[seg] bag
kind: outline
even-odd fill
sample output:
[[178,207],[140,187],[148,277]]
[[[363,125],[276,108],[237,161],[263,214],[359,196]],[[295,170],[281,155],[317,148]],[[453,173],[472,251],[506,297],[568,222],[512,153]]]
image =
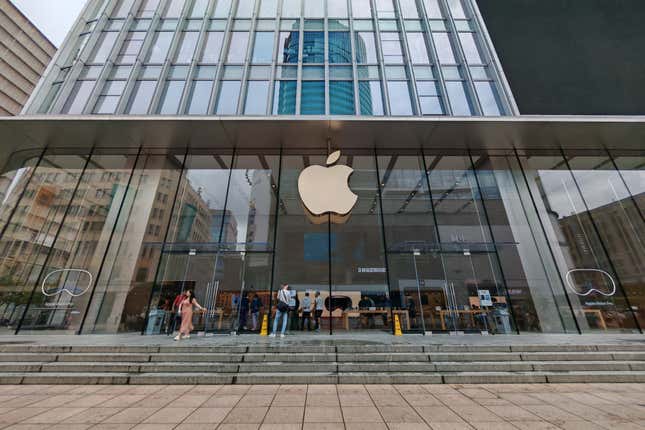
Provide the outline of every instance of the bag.
[[289,309],[289,305],[286,303],[280,300],[279,299],[277,306],[278,310],[281,312],[287,312]]

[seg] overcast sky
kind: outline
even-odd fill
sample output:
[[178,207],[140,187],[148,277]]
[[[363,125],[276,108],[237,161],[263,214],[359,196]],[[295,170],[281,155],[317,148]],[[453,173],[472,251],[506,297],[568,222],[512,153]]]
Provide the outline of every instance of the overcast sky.
[[11,0],[40,30],[44,34],[49,38],[52,43],[59,47],[67,33],[87,0]]

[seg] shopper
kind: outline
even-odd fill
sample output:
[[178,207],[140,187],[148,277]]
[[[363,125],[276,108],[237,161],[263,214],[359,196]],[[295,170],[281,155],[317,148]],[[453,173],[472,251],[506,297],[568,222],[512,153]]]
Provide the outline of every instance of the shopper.
[[172,310],[172,321],[169,328],[168,333],[170,335],[174,333],[178,328],[181,324],[181,315],[179,311],[180,305],[184,301],[185,297],[185,292],[181,291],[175,298],[173,302],[171,312]]
[[186,291],[184,300],[181,303],[179,307],[179,312],[181,315],[181,326],[178,335],[174,339],[178,341],[182,338],[182,334],[186,340],[190,337],[190,333],[193,329],[192,318],[193,320],[193,307],[198,307],[201,311],[205,311],[205,308],[200,305],[195,298],[191,290]]
[[255,294],[251,302],[252,329],[255,332],[258,328],[259,316],[261,309],[263,305],[261,300],[257,294]]
[[315,329],[316,331],[320,331],[321,318],[324,308],[324,302],[322,297],[321,296],[319,291],[316,291],[315,296],[315,309],[314,313],[315,319]]
[[312,302],[310,297],[309,292],[305,292],[305,295],[302,301],[301,307],[302,313],[300,325],[300,330],[304,332],[304,325],[306,320],[307,326],[307,331],[311,331],[311,316]]
[[295,331],[300,329],[300,317],[299,319],[300,300],[297,291],[292,296],[290,302],[290,330]]
[[290,302],[290,295],[288,289],[288,284],[283,284],[280,290],[277,295],[277,305],[276,314],[274,319],[273,328],[272,332],[270,336],[275,338],[276,334],[278,325],[280,318],[282,318],[282,328],[280,336],[284,338],[289,316]]
[[247,321],[249,310],[249,301],[247,292],[244,292],[240,300],[239,309],[239,321],[238,330],[247,330]]

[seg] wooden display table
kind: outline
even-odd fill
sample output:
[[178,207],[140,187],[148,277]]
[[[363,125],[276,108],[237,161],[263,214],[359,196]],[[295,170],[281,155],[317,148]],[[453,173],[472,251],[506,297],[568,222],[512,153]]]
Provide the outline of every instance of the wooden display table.
[[[405,326],[406,330],[410,330],[410,320],[409,315],[407,310],[400,310],[378,309],[372,310],[364,309],[359,310],[354,310],[344,311],[342,316],[343,320],[343,325],[345,330],[349,331],[349,318],[359,318],[364,316],[375,315],[385,315],[387,319],[391,311],[394,315],[399,315],[401,319],[405,319]],[[400,324],[404,324],[403,320]]]
[[472,323],[473,327],[475,326],[475,321],[474,316],[477,314],[486,314],[490,311],[479,309],[481,310],[441,310],[439,311],[441,323],[442,330],[446,330],[445,316],[451,314],[462,314],[469,315]]

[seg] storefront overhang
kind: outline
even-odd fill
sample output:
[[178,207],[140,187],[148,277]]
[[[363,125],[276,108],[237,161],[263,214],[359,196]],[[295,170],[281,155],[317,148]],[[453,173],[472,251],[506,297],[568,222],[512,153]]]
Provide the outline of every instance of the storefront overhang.
[[67,116],[21,116],[0,119],[0,139],[3,158],[17,150],[51,147],[82,148],[136,148],[142,145],[161,148],[177,148],[189,146],[193,148],[325,148],[330,138],[334,147],[344,148],[449,149],[467,148],[476,149],[545,149],[554,148],[577,149],[612,149],[645,150],[645,116],[621,117],[599,117],[531,116],[484,118],[387,118],[365,117],[320,117],[314,118],[292,117],[215,117],[111,116]]

